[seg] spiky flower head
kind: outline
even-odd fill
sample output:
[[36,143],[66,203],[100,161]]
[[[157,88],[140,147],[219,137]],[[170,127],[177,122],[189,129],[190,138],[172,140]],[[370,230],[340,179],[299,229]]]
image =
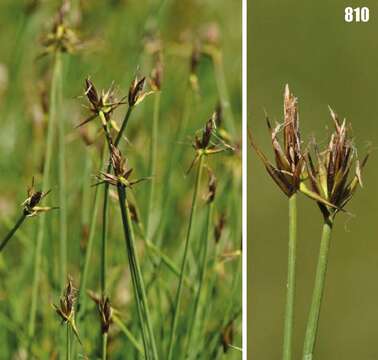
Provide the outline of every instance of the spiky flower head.
[[196,133],[192,145],[196,153],[194,158],[187,172],[188,174],[190,171],[200,158],[202,156],[212,155],[228,150],[236,150],[219,137],[216,131],[217,129],[215,121],[216,119],[216,112],[214,112],[211,118],[206,122],[201,131],[201,135],[199,137]]
[[309,187],[304,183],[301,184],[301,191],[312,199],[316,200],[324,216],[328,217],[335,214],[344,208],[354,194],[358,186],[363,186],[361,172],[367,161],[369,154],[366,155],[362,162],[360,162],[357,155],[357,151],[349,134],[351,128],[345,119],[341,121],[335,112],[330,108],[331,115],[335,128],[332,134],[328,145],[324,151],[319,151],[315,143],[315,152],[316,164],[309,153],[306,157],[307,171]]
[[[284,120],[282,124],[277,124],[273,129],[267,117],[267,123],[271,136],[272,145],[275,157],[275,165],[273,165],[256,145],[251,136],[250,137],[252,145],[263,162],[268,173],[283,192],[290,197],[299,190],[301,179],[303,172],[305,159],[301,149],[301,143],[299,127],[298,102],[296,97],[291,93],[288,85],[286,84],[284,94]],[[283,144],[281,145],[278,137],[282,133],[283,140]]]
[[100,296],[94,292],[90,290],[87,291],[87,292],[90,298],[97,304],[100,317],[102,333],[108,333],[111,322],[112,322],[113,308],[111,307],[110,300],[107,296]]
[[57,209],[57,207],[51,207],[41,206],[39,205],[40,203],[43,199],[45,197],[49,194],[51,190],[45,191],[47,192],[40,191],[36,191],[34,185],[34,178],[33,176],[31,186],[28,188],[27,193],[27,198],[22,204],[24,212],[25,215],[29,217],[35,216],[42,212],[46,212],[50,210]]
[[151,90],[146,90],[146,77],[139,78],[138,76],[134,76],[136,77],[133,79],[129,88],[128,99],[128,104],[131,108],[137,105],[142,102],[145,98],[147,96],[153,93],[155,91]]
[[114,171],[114,175],[110,173],[100,172],[98,179],[100,180],[96,185],[103,183],[107,183],[114,186],[121,185],[125,187],[132,188],[136,184],[140,182],[149,179],[147,178],[142,178],[135,180],[130,180],[130,176],[134,170],[128,167],[127,159],[124,157],[119,149],[113,145],[111,145],[111,161],[112,167]]
[[66,53],[74,53],[83,45],[75,31],[67,24],[66,19],[67,15],[70,10],[70,1],[64,0],[62,4],[57,13],[54,19],[51,31],[42,39],[42,45],[45,47],[45,51],[41,54],[44,55],[51,53],[59,52]]
[[76,290],[72,283],[72,279],[69,275],[65,289],[61,298],[60,297],[59,306],[54,304],[53,306],[56,312],[60,317],[63,323],[69,324],[72,330],[76,336],[79,342],[81,342],[75,322],[75,310],[76,294]]
[[88,78],[85,81],[85,91],[84,93],[89,103],[89,111],[92,114],[76,127],[80,127],[97,118],[99,116],[103,124],[105,127],[115,109],[124,104],[125,97],[120,99],[122,100],[118,100],[115,94],[114,84],[107,90],[102,90],[100,95],[93,82]]

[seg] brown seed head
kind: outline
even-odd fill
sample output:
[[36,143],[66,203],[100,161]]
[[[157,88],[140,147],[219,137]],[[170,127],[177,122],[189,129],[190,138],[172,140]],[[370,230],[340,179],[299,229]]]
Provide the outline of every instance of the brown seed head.
[[156,57],[155,61],[155,65],[151,73],[150,81],[152,90],[155,91],[160,91],[161,89],[163,77],[164,69],[164,67],[162,59],[162,55],[160,52],[154,57]]
[[226,217],[225,213],[221,213],[217,222],[214,228],[214,238],[216,243],[219,243],[219,241],[222,235],[226,222]]
[[59,302],[59,306],[54,305],[54,307],[57,313],[61,318],[63,322],[67,322],[71,320],[73,318],[74,314],[74,306],[76,298],[76,289],[73,287],[72,280],[69,276],[68,278],[65,290],[62,297],[61,297]]
[[206,196],[206,202],[209,204],[213,202],[216,194],[217,182],[217,180],[214,174],[210,168],[208,168],[208,173],[209,177],[208,184],[208,192]]
[[99,311],[101,319],[101,323],[102,331],[103,333],[107,333],[109,331],[110,323],[111,325],[112,309],[110,303],[110,301],[108,297],[104,297],[106,298],[102,298],[99,304]]
[[[267,122],[271,135],[272,146],[275,156],[275,166],[269,162],[265,156],[256,145],[250,135],[251,142],[257,153],[262,160],[269,174],[284,193],[289,197],[299,190],[301,178],[304,168],[304,155],[301,149],[301,144],[299,128],[298,105],[297,99],[290,93],[289,86],[286,84],[284,95],[284,120],[283,124],[278,124],[273,129],[267,117]],[[283,149],[281,146],[277,135],[282,132],[283,134]]]
[[[361,172],[367,161],[369,154],[367,154],[361,164],[357,156],[357,152],[349,135],[350,126],[348,126],[345,119],[341,122],[332,109],[330,109],[332,119],[334,123],[335,129],[331,136],[328,146],[324,151],[319,151],[315,143],[316,166],[310,154],[306,155],[307,161],[307,172],[310,185],[309,189],[304,183],[300,189],[307,195],[316,200],[324,216],[328,217],[343,209],[347,203],[352,197],[356,190],[358,185],[362,186]],[[354,168],[354,176],[349,176],[353,171]]]
[[143,78],[139,79],[138,76],[135,76],[130,86],[128,96],[128,103],[130,107],[136,106],[137,105],[144,100],[145,97],[153,93],[154,92],[153,90],[149,91],[145,90],[146,81],[146,77],[141,77]]
[[89,110],[91,114],[83,121],[76,127],[80,127],[97,118],[101,113],[105,116],[105,121],[108,122],[113,112],[120,106],[125,104],[124,99],[118,100],[115,94],[115,89],[113,84],[108,90],[102,90],[100,96],[93,82],[88,78],[85,81],[85,91],[84,93],[89,103]]
[[36,191],[34,187],[34,178],[33,176],[31,186],[28,188],[27,193],[27,198],[22,204],[25,216],[31,217],[36,215],[41,212],[45,212],[51,210],[56,209],[56,207],[45,207],[39,206],[39,205],[43,198],[49,194],[50,190],[46,192],[40,191]]
[[62,5],[59,9],[54,19],[53,25],[51,30],[42,40],[42,44],[45,48],[43,55],[50,53],[59,52],[66,53],[73,53],[77,51],[82,45],[82,43],[74,30],[67,24],[66,19],[70,9],[70,5],[69,1],[63,1]]
[[136,184],[140,182],[149,179],[147,178],[142,178],[135,180],[130,180],[129,178],[134,169],[128,167],[127,163],[127,159],[124,157],[119,149],[113,145],[111,145],[111,161],[112,167],[114,171],[114,175],[110,173],[101,172],[98,178],[101,181],[98,184],[106,182],[113,186],[122,185],[126,187],[131,187]]

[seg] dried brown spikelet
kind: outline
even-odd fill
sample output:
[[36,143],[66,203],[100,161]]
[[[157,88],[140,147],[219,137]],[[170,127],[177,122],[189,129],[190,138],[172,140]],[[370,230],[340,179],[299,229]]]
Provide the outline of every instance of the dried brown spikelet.
[[[297,98],[293,96],[290,92],[289,86],[286,84],[284,94],[284,122],[281,124],[277,124],[273,129],[267,116],[266,119],[271,136],[272,145],[275,157],[275,166],[271,163],[257,146],[250,134],[250,141],[256,152],[263,162],[268,173],[283,192],[290,197],[299,190],[302,175],[304,168],[305,158],[301,148],[301,143],[299,127],[298,104]],[[279,133],[283,133],[283,146],[282,148],[278,138]]]

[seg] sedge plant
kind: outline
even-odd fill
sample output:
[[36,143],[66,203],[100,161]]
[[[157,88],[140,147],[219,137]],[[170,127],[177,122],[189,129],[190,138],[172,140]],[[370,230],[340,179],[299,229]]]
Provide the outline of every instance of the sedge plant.
[[[341,121],[335,112],[330,108],[331,115],[334,125],[334,131],[331,135],[328,145],[324,151],[320,151],[315,143],[315,156],[316,162],[314,162],[310,154],[307,154],[307,170],[308,186],[304,181],[301,185],[301,191],[312,199],[316,201],[320,209],[323,216],[323,226],[312,298],[308,318],[305,335],[303,351],[303,360],[312,360],[314,351],[325,284],[330,244],[335,218],[338,213],[344,211],[344,207],[350,201],[358,187],[363,185],[361,173],[368,159],[368,155],[360,162],[357,156],[357,151],[349,134],[350,130],[350,126],[345,119]],[[354,175],[350,175],[354,170]]]
[[[290,93],[289,86],[286,84],[284,94],[284,122],[273,128],[267,117],[267,122],[271,137],[272,145],[275,156],[275,165],[272,164],[258,147],[250,136],[251,142],[258,155],[264,164],[268,173],[274,181],[288,198],[289,207],[288,211],[289,215],[288,267],[286,300],[284,324],[283,353],[282,360],[292,360],[292,351],[295,298],[296,264],[297,232],[297,194],[299,190],[301,182],[301,178],[304,168],[305,158],[301,149],[301,141],[299,129],[298,104],[297,99]],[[278,135],[282,132],[283,136],[283,145],[279,144]]]

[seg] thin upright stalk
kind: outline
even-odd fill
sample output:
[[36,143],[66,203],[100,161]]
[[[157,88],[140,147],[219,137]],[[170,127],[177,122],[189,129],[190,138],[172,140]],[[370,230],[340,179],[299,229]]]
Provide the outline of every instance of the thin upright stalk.
[[103,335],[102,340],[102,360],[106,360],[107,358],[107,345],[108,335],[106,331]]
[[[58,92],[57,81],[60,76],[59,54],[55,54],[53,71],[50,94],[50,105],[47,129],[47,135],[45,157],[44,167],[43,172],[42,189],[49,189],[52,154],[54,135],[54,129],[57,113],[57,100]],[[33,340],[35,331],[35,322],[37,310],[39,287],[41,268],[43,244],[46,226],[46,214],[43,213],[39,214],[39,218],[34,258],[33,278],[31,299],[30,314],[28,326],[28,333],[30,344]]]
[[186,357],[189,357],[190,353],[195,352],[191,350],[192,342],[197,339],[194,337],[195,333],[196,323],[198,316],[202,293],[203,293],[205,280],[207,269],[208,253],[209,235],[211,231],[211,221],[213,210],[213,203],[212,201],[209,205],[208,203],[204,235],[202,240],[203,242],[203,253],[202,262],[200,270],[199,283],[194,305],[193,313],[190,325],[186,353]]
[[56,55],[56,62],[57,72],[56,85],[57,89],[56,100],[58,129],[59,149],[58,159],[59,173],[59,203],[60,209],[59,213],[60,243],[60,261],[61,285],[63,290],[65,285],[67,273],[67,205],[66,200],[67,196],[66,177],[66,170],[65,127],[65,123],[61,116],[58,115],[61,108],[62,98],[62,63],[59,51]]
[[13,236],[18,229],[22,224],[26,218],[26,214],[23,212],[19,219],[18,219],[16,223],[13,227],[5,237],[2,241],[0,245],[0,252],[2,251],[7,244],[8,242]]
[[[106,297],[107,287],[107,253],[108,231],[108,199],[109,185],[105,182],[104,193],[103,207],[102,218],[102,225],[101,258],[101,291],[102,297]],[[133,107],[129,106],[119,132],[116,137],[114,142],[114,146],[118,146],[123,134],[126,127],[131,114]],[[104,129],[106,137],[106,141],[109,149],[109,155],[110,157],[112,140],[109,133],[107,126],[106,121],[104,114],[100,111],[100,117],[103,124]],[[105,332],[102,336],[103,347],[102,348],[102,354],[103,358],[106,358],[106,353],[107,335]],[[107,168],[107,173],[111,172],[111,162],[110,159]]]
[[147,219],[147,239],[151,241],[152,223],[153,215],[155,208],[154,203],[155,199],[156,177],[156,166],[158,150],[157,144],[158,136],[158,130],[160,107],[160,101],[161,93],[157,92],[154,103],[153,116],[152,131],[150,148],[149,161],[149,173],[152,177],[150,184],[148,204]]
[[314,287],[308,321],[307,323],[304,343],[303,356],[303,360],[312,360],[316,338],[318,326],[321,304],[324,290],[326,273],[328,260],[328,256],[333,225],[334,218],[331,216],[324,221],[320,246],[319,254]]
[[[158,354],[155,339],[153,332],[151,318],[148,305],[144,283],[137,255],[133,229],[126,197],[126,190],[123,185],[119,184],[117,188],[119,200],[126,244],[130,264],[130,270],[133,280],[133,284],[137,302],[137,306],[141,306],[142,313],[140,310],[139,312],[142,331],[142,335],[149,337],[144,340],[145,346],[149,344],[149,348],[145,348],[146,354],[146,358],[156,360],[158,359]],[[144,325],[147,330],[147,334],[144,334],[143,329]],[[149,357],[150,351],[151,353],[151,357]]]
[[[108,223],[108,202],[109,184],[105,182],[104,189],[104,196],[102,214],[102,222],[101,253],[101,289],[102,295],[105,295],[107,290],[107,281],[106,283],[107,275],[107,245]],[[117,147],[120,141],[127,126],[133,107],[129,106],[121,126],[119,133],[118,133],[114,142],[114,146]],[[111,162],[109,161],[106,172],[110,174],[111,168]]]
[[[97,218],[98,211],[100,199],[99,194],[99,187],[96,187],[94,196],[93,205],[93,209],[91,221],[89,231],[87,247],[86,247],[84,263],[83,268],[81,272],[81,278],[79,291],[78,304],[78,313],[80,316],[78,317],[79,321],[82,319],[82,315],[84,315],[86,307],[87,298],[85,293],[87,282],[89,267],[96,230]],[[105,161],[106,152],[104,147],[102,156],[101,169]]]
[[71,347],[70,330],[70,325],[67,321],[66,328],[66,360],[70,360],[71,358]]
[[286,299],[285,314],[284,327],[283,350],[283,360],[292,360],[292,340],[293,334],[294,312],[295,295],[296,267],[296,253],[297,231],[297,195],[295,192],[289,199],[289,232],[288,255],[288,263],[287,284]]
[[168,360],[171,360],[173,355],[174,346],[177,334],[176,334],[181,303],[183,285],[188,256],[188,252],[190,245],[192,225],[196,208],[197,199],[202,172],[203,167],[204,155],[200,155],[199,160],[196,177],[191,209],[189,221],[185,243],[183,258],[182,262],[180,275],[179,282],[175,299],[174,307],[174,311],[171,334],[170,338],[168,354]]

